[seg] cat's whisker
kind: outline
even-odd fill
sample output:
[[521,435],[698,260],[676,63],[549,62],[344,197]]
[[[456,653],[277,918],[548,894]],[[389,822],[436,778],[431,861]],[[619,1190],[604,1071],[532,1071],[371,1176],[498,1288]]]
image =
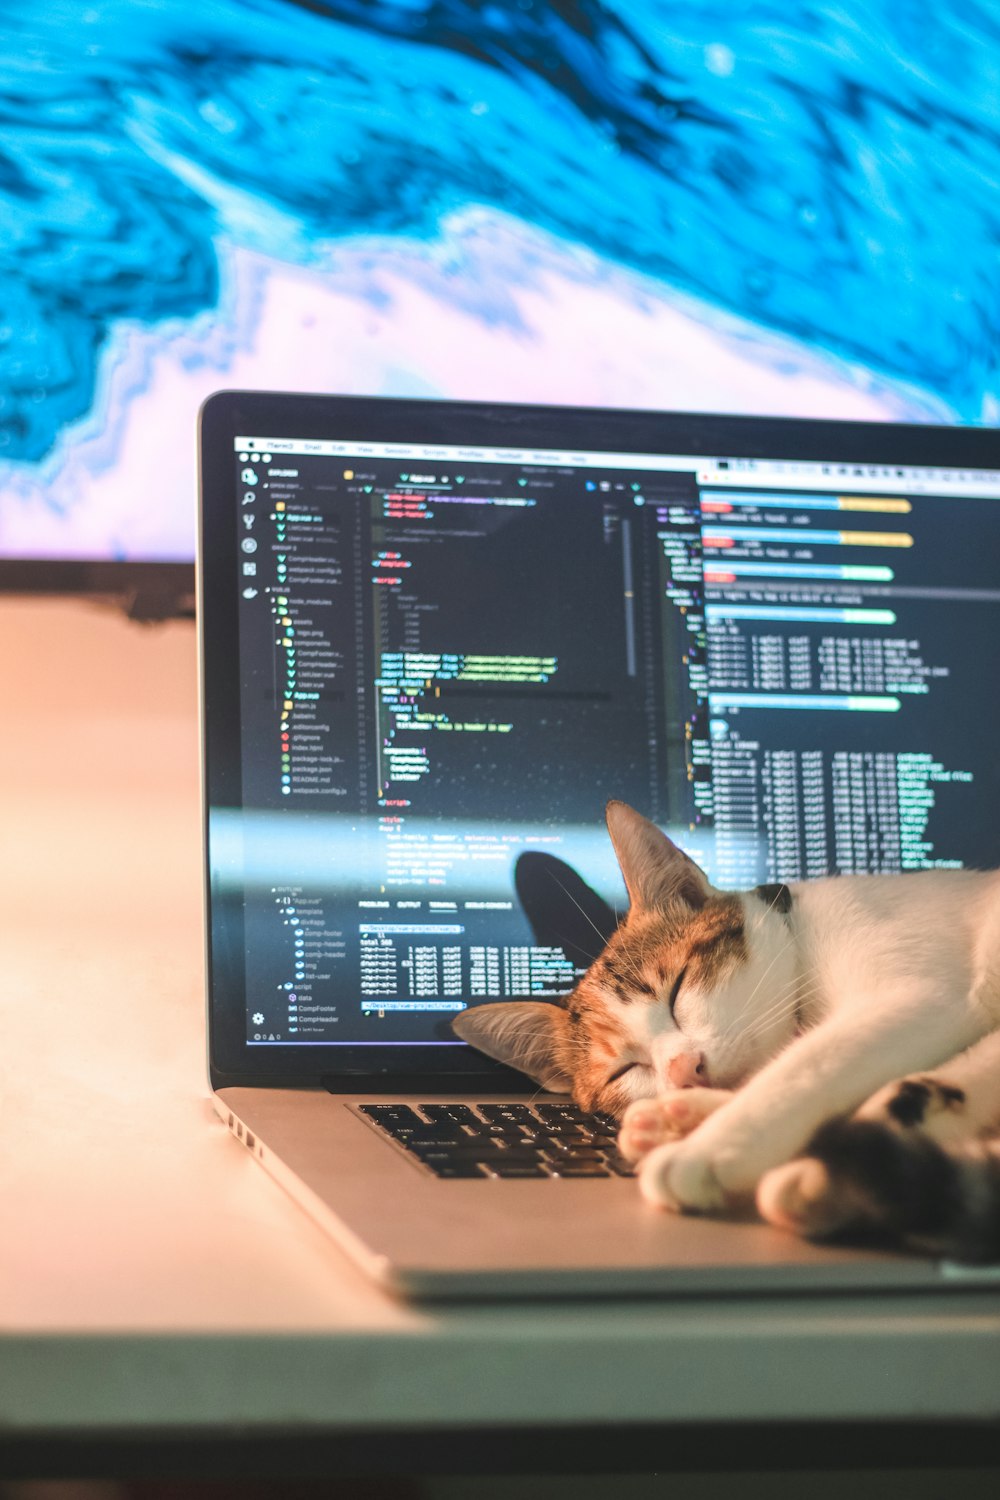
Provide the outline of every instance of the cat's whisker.
[[627,946],[620,946],[616,954],[616,962],[623,964],[638,988],[642,988],[646,982],[642,967],[642,962],[645,955],[642,949],[635,953]]
[[796,941],[793,933],[773,957],[764,972],[758,980],[751,994],[748,998],[747,1005],[753,1000],[774,966],[778,961]]
[[558,878],[555,874],[550,871],[552,879],[578,910],[600,939],[601,946],[596,953],[587,955],[591,963],[595,960],[607,945],[608,939],[587,911]]
[[[592,953],[582,947],[578,940],[574,939],[570,940],[570,945],[578,950],[586,960],[588,969],[600,956],[601,950],[595,953]],[[565,941],[560,940],[560,946],[565,950],[567,945]]]
[[628,949],[621,949],[618,955],[619,960],[623,959],[637,985],[641,986],[646,982],[641,966],[642,954],[632,955]]
[[[790,981],[774,996],[766,1007],[754,1017],[750,1025],[742,1034],[748,1038],[763,1030],[776,1019],[798,1008],[817,991],[818,986],[811,983],[805,986],[799,976]],[[745,1004],[727,1028],[727,1035],[731,1035],[739,1026],[747,1008]]]
[[794,1013],[798,1007],[798,998],[793,995],[783,997],[753,1019],[751,1023],[745,1026],[733,1025],[726,1031],[727,1040],[737,1034],[745,1042],[749,1042],[786,1016]]
[[768,1007],[755,1018],[753,1022],[741,1035],[746,1042],[752,1040],[782,1019],[799,1011],[803,1004],[819,991],[819,986],[814,984],[804,987],[794,980]]
[[722,1039],[727,1044],[738,1034],[744,1042],[752,1040],[786,1015],[794,1014],[808,996],[803,994],[801,987],[803,976],[796,976],[786,981],[778,993],[771,998],[763,1012],[752,1015],[749,1026],[744,1029],[744,1021],[774,965],[794,942],[794,938],[789,938],[772,960],[736,1013],[724,1028]]
[[[736,1014],[732,1018],[726,1030],[730,1032],[739,1028],[751,1007],[760,987],[759,983],[749,996],[744,1000]],[[769,1003],[773,1004],[779,997],[775,995]],[[758,1018],[755,1014],[750,1019],[755,1022]]]
[[804,976],[796,976],[786,983],[772,998],[768,1008],[780,1008],[789,1001],[797,1003],[802,1003],[819,991],[820,987],[819,983],[813,980],[806,980]]
[[754,1040],[788,1017],[796,1014],[800,1003],[797,996],[792,995],[760,1016],[752,1025],[740,1033],[742,1042],[748,1043]]
[[796,941],[793,934],[773,957],[754,987],[741,1010],[741,1014],[749,1008],[767,977],[778,961]]

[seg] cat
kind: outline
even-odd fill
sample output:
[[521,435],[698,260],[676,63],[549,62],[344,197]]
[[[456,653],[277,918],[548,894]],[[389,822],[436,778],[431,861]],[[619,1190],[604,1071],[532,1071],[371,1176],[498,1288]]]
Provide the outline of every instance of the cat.
[[583,1109],[607,1111],[620,1121],[619,1150],[634,1162],[642,1195],[653,1205],[684,1212],[715,1212],[754,1200],[765,1221],[814,1239],[876,1233],[907,1246],[966,1260],[1000,1259],[1000,872],[943,871],[827,878],[736,893],[716,890],[691,859],[631,806],[609,802],[606,823],[631,903],[627,916],[574,989],[559,1003],[507,1001],[468,1008],[453,1019],[453,1031],[479,1049],[529,1075],[547,1090],[570,1094]]

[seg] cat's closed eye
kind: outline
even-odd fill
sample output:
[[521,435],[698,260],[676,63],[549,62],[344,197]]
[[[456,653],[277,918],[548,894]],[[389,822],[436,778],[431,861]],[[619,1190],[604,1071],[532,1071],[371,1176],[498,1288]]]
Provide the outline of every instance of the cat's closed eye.
[[680,990],[682,986],[689,966],[685,964],[679,973],[673,985],[669,998],[669,1007],[671,1019],[676,1021],[675,1009]]
[[634,1060],[623,1064],[606,1079],[606,1084],[611,1084],[618,1080],[633,1070],[638,1068],[645,1069],[649,1066]]

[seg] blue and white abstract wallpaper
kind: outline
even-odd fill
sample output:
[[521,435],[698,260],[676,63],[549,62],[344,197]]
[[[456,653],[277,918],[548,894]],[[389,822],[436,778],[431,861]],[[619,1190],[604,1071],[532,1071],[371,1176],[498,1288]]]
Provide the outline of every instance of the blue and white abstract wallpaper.
[[251,0],[17,0],[0,12],[0,553],[9,556],[189,558],[194,550],[194,421],[201,399],[218,387],[304,389],[981,424],[1000,421],[997,339],[1000,322],[1000,3],[987,0]]

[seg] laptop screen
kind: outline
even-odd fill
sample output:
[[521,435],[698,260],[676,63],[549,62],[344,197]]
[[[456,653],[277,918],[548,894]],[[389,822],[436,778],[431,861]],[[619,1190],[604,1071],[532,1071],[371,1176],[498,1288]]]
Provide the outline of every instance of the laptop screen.
[[[331,404],[330,436],[317,435],[316,410],[297,432],[289,397],[270,426],[230,428],[203,503],[214,541],[206,550],[205,606],[212,965],[226,999],[229,1068],[299,1068],[417,1066],[446,1072],[483,1064],[448,1029],[454,1012],[483,1000],[566,995],[627,903],[602,820],[608,798],[624,799],[661,826],[724,888],[823,876],[988,865],[997,862],[996,682],[1000,680],[1000,473],[961,453],[962,434],[951,434],[950,462],[914,462],[915,434],[882,428],[873,462],[871,428],[771,421],[763,445],[748,424],[705,421],[678,444],[676,422],[643,414],[617,439],[613,412],[560,434],[559,418],[491,443],[449,403],[451,430],[423,440],[390,433],[374,439]],[[217,664],[211,631],[227,639]]]

